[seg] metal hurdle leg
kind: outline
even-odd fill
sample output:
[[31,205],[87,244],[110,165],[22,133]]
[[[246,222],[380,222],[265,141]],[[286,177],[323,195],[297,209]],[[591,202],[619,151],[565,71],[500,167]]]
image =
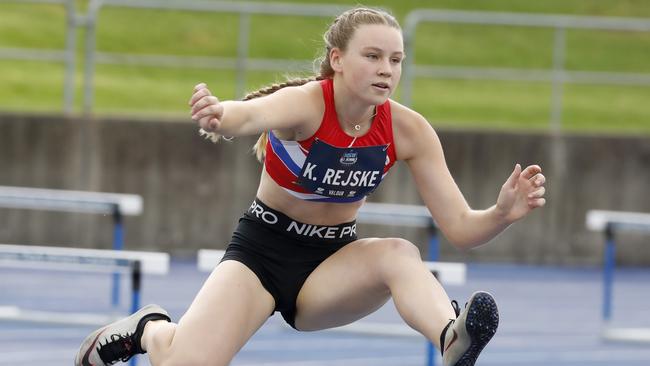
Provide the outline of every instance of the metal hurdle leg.
[[140,300],[141,278],[141,264],[140,260],[136,260],[131,263],[131,276],[132,290],[131,309],[131,313],[137,312],[140,307]]
[[[121,213],[118,205],[114,205],[113,210],[114,231],[113,242],[113,250],[122,250],[124,245],[123,244],[123,222]],[[119,307],[120,297],[120,283],[121,275],[117,272],[113,272],[112,295],[112,305],[115,311]]]
[[[131,261],[131,274],[132,290],[131,313],[135,313],[139,309],[140,305],[141,274],[141,263],[139,260]],[[137,358],[133,357],[130,361],[130,366],[136,366],[137,362]]]
[[615,258],[616,252],[614,236],[614,229],[612,224],[608,223],[605,230],[605,247],[603,265],[603,319],[606,323],[610,321],[612,312],[613,285],[615,266]]
[[[428,256],[428,261],[437,261],[439,256],[439,240],[437,235],[437,231],[436,226],[432,224],[429,229],[430,233],[429,245]],[[430,341],[427,344],[427,366],[435,366],[436,354],[436,349]]]

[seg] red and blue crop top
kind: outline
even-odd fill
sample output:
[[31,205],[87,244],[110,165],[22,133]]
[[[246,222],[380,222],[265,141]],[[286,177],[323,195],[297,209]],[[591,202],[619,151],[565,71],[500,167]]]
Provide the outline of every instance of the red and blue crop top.
[[269,141],[266,147],[264,164],[267,172],[275,182],[292,195],[304,200],[326,202],[354,202],[362,199],[375,189],[396,161],[396,156],[393,136],[391,110],[389,101],[375,107],[376,113],[369,131],[361,137],[351,137],[341,129],[334,104],[333,79],[325,79],[320,82],[323,92],[325,107],[325,112],[320,126],[314,135],[304,141],[287,141],[279,139],[269,130]]

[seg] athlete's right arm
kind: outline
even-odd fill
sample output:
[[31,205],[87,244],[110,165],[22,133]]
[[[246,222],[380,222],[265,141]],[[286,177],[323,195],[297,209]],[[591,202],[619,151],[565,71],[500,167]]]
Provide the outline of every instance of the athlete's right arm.
[[273,130],[291,129],[297,127],[313,118],[314,109],[314,99],[306,89],[301,87],[285,87],[267,96],[244,101],[219,101],[217,97],[213,96],[206,84],[200,83],[194,89],[194,93],[190,101],[192,119],[198,122],[199,126],[206,131],[228,136],[237,136],[258,134],[264,131]]

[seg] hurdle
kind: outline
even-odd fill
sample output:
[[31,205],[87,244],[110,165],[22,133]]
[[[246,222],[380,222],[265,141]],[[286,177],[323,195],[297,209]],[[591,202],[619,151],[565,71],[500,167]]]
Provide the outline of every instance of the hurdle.
[[[132,194],[124,194],[67,190],[6,186],[0,186],[0,207],[7,208],[65,212],[100,214],[108,214],[113,216],[113,250],[122,250],[124,245],[123,215],[135,216],[141,214],[143,205],[141,196]],[[119,272],[115,272],[113,276],[112,302],[114,307],[119,304]]]
[[[466,265],[462,263],[442,262],[436,262],[426,261],[425,263],[430,271],[437,277],[440,282],[449,285],[461,285],[465,283],[466,279]],[[225,252],[224,250],[208,249],[199,249],[197,253],[197,269],[202,272],[210,272],[216,267],[221,260]]]
[[[163,275],[169,273],[170,261],[169,253],[134,251],[123,251],[46,246],[33,246],[0,244],[0,267],[23,269],[53,270],[110,273],[117,271],[129,273],[131,278],[131,312],[135,312],[140,306],[141,278],[143,274]],[[83,325],[105,325],[120,317],[97,314],[48,312],[22,309],[16,306],[0,306],[0,319],[6,320]]]
[[[361,322],[356,322],[347,325],[326,330],[332,332],[340,332],[357,334],[406,337],[422,337],[422,335],[411,328],[403,324],[394,324]],[[425,263],[430,271],[438,278],[440,282],[446,285],[461,285],[465,283],[466,279],[466,266],[464,263],[436,262],[426,261]],[[208,272],[213,270],[221,260],[225,252],[224,250],[200,249],[197,254],[197,270],[204,272]],[[435,365],[435,349],[431,343],[427,341],[427,365]]]
[[368,224],[398,226],[414,227],[427,229],[429,233],[428,254],[427,261],[437,261],[439,254],[439,243],[436,224],[425,206],[405,204],[383,203],[379,203],[365,202],[358,212],[357,223]]
[[[356,222],[358,223],[425,228],[429,230],[429,247],[428,260],[424,262],[428,268],[441,283],[447,285],[463,285],[466,281],[466,264],[462,263],[442,262],[437,261],[439,254],[439,242],[436,226],[426,206],[388,203],[374,203],[366,202],[359,210]],[[364,322],[357,322],[328,330],[334,332],[342,332],[373,335],[423,337],[418,332],[403,324],[394,325]],[[197,254],[197,268],[201,271],[212,271],[220,261],[224,254],[224,250],[200,249]],[[427,366],[434,366],[437,352],[431,343],[427,341]]]
[[616,244],[615,237],[617,232],[626,231],[650,232],[650,214],[646,213],[613,211],[599,210],[589,210],[586,215],[586,226],[589,230],[603,232],[604,236],[605,244],[603,259],[603,283],[602,318],[604,325],[601,335],[603,339],[615,341],[634,342],[638,342],[645,343],[650,342],[650,328],[616,328],[611,325],[611,321],[613,310],[613,295],[614,275],[616,264]]
[[[424,228],[429,231],[429,237],[427,263],[438,263],[439,255],[439,240],[437,226],[430,214],[427,207],[420,205],[366,202],[359,210],[357,219],[357,223],[389,225],[393,225]],[[447,276],[445,271],[433,272],[443,285],[459,285],[465,283],[465,279],[466,265],[462,263],[449,263],[452,267],[457,269]],[[431,342],[427,342],[427,366],[435,366],[437,354],[435,348]],[[402,329],[393,330],[395,334],[402,332],[410,332],[417,335],[419,334],[406,327]],[[363,331],[370,333],[374,331],[372,325]],[[462,270],[462,275],[456,278],[453,278],[458,275]]]

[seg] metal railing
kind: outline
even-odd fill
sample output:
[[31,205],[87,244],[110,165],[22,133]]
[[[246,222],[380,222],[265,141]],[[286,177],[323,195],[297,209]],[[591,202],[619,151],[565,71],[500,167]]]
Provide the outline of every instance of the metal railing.
[[54,50],[11,48],[0,48],[0,59],[7,59],[33,61],[41,61],[62,62],[65,66],[63,88],[63,108],[65,113],[69,114],[73,112],[74,94],[74,80],[76,64],[75,59],[75,54],[77,34],[77,28],[81,20],[78,15],[76,9],[75,0],[4,0],[4,2],[11,3],[29,3],[52,4],[60,4],[65,7],[66,17],[66,31],[65,48],[62,50]]
[[[552,15],[543,15],[515,13],[478,12],[418,9],[409,13],[404,23],[405,50],[409,57],[405,59],[402,82],[402,103],[409,106],[412,102],[413,78],[418,77],[453,78],[552,82],[551,110],[549,125],[552,131],[559,131],[561,127],[563,91],[563,85],[568,82],[578,83],[638,85],[650,86],[650,74],[571,71],[565,70],[566,48],[566,28],[581,29],[645,32],[650,31],[650,19],[646,19]],[[422,66],[414,64],[416,27],[423,22],[452,23],[505,26],[554,28],[555,32],[551,70],[525,69],[450,67]]]
[[[25,0],[34,3],[65,4],[67,25],[65,50],[0,49],[0,58],[31,60],[39,59],[65,62],[66,68],[64,80],[64,112],[69,113],[73,110],[76,33],[76,29],[83,25],[86,29],[83,86],[83,114],[93,112],[95,64],[130,64],[152,66],[211,68],[236,70],[235,96],[240,97],[244,93],[247,72],[252,70],[275,71],[310,71],[314,60],[258,59],[249,57],[251,14],[287,15],[311,17],[334,17],[348,7],[331,5],[314,5],[260,2],[232,2],[197,0],[188,1],[174,0],[90,0],[86,16],[78,14],[73,0]],[[415,78],[461,79],[548,82],[552,84],[549,127],[555,131],[561,129],[564,83],[590,84],[650,86],[650,73],[609,72],[565,70],[566,48],[566,29],[575,29],[644,32],[650,31],[650,19],[527,14],[519,13],[476,12],[426,9],[417,9],[407,14],[404,23],[405,52],[410,56],[405,59],[403,74],[401,102],[407,106],[412,104],[413,84]],[[143,55],[99,52],[96,48],[96,29],[101,9],[109,6],[116,7],[233,13],[239,13],[239,23],[236,58],[220,57],[161,55]],[[418,26],[424,22],[546,28],[555,29],[551,69],[528,69],[485,67],[437,66],[416,64],[415,40]]]
[[[94,66],[97,61],[108,63],[115,63],[126,62],[144,65],[151,65],[188,66],[187,61],[193,66],[236,69],[236,80],[235,95],[239,97],[243,96],[245,88],[247,70],[262,70],[285,71],[290,70],[289,66],[305,69],[307,65],[311,66],[311,62],[298,62],[291,60],[250,59],[248,55],[250,40],[250,17],[254,14],[306,16],[315,17],[333,17],[344,11],[346,7],[331,5],[312,5],[281,3],[255,2],[227,2],[199,0],[195,1],[174,0],[170,1],[150,0],[91,0],[88,12],[88,21],[86,37],[85,60],[86,64],[84,80],[84,113],[90,113],[93,105],[93,86]],[[136,8],[212,12],[239,13],[239,30],[237,44],[237,58],[202,57],[187,57],[156,55],[136,55],[100,54],[96,52],[96,25],[100,10],[108,6]]]

